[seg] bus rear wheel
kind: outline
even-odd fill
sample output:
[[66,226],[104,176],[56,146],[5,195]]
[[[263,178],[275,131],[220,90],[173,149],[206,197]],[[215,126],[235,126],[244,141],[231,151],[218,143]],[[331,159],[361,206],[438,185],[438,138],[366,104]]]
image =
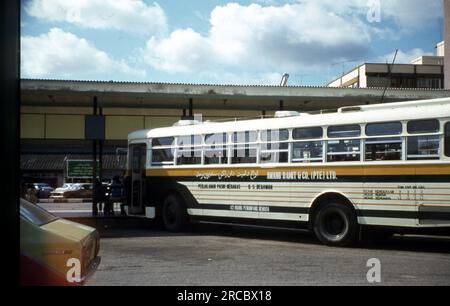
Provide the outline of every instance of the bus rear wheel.
[[337,203],[330,203],[319,208],[313,222],[313,229],[316,236],[323,244],[334,246],[345,246],[349,245],[355,241],[358,233],[358,227],[356,215],[349,207],[344,204],[336,202]]
[[188,219],[186,207],[184,203],[181,198],[175,195],[170,195],[164,201],[162,214],[164,226],[167,230],[174,232],[178,232],[184,229],[188,223]]

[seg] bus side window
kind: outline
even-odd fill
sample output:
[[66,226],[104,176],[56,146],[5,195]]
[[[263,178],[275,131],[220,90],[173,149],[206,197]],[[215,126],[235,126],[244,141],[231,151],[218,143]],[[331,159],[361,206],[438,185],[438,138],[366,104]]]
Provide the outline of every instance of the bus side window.
[[163,149],[152,149],[152,165],[154,166],[158,166],[164,164],[173,164],[174,158],[173,153],[173,149],[169,148],[165,148]]
[[444,151],[446,156],[449,157],[450,157],[450,122],[446,122],[444,130],[445,130],[444,146],[445,150]]
[[227,133],[219,133],[215,134],[205,134],[204,158],[204,164],[227,164],[228,160],[227,159],[227,150],[226,146],[227,142]]
[[402,139],[399,137],[387,137],[385,136],[398,135],[402,133],[402,126],[401,122],[381,122],[379,123],[370,123],[366,125],[366,136],[371,137],[365,140],[365,160],[368,161],[395,160],[402,160]]
[[[361,139],[337,139],[335,140],[329,140],[327,143],[328,150],[327,155],[327,161],[330,162],[353,161],[360,161],[360,147]],[[329,138],[360,137],[361,129],[359,125],[342,125],[340,126],[332,126],[328,127],[327,133]]]
[[202,140],[202,135],[188,135],[186,136],[179,136],[177,139],[177,143],[178,147],[176,159],[177,161],[177,165],[184,165],[201,164],[202,148],[201,150]]
[[[440,135],[420,135],[418,136],[408,136],[407,141],[407,159],[410,160],[435,159],[439,159],[439,149]],[[409,121],[407,125],[407,130],[409,134],[418,134],[435,133],[439,132],[439,121],[435,119],[429,119],[427,120],[419,120]]]
[[245,131],[243,132],[233,132],[232,142],[233,142],[231,154],[232,154],[231,159],[231,164],[250,163],[257,163],[257,151],[256,144],[252,144],[257,141],[257,131]]
[[260,132],[261,137],[260,158],[260,163],[288,163],[288,153],[289,143],[287,142],[289,139],[289,131],[286,129],[274,130],[264,130]]
[[320,140],[323,136],[323,131],[322,127],[309,127],[305,128],[297,128],[293,129],[292,136],[293,140],[300,140],[297,142],[292,142],[292,162],[301,162],[305,163],[314,162],[323,162],[323,142]]
[[174,163],[173,148],[175,141],[174,137],[161,137],[152,139],[152,157],[151,164],[152,166],[171,165]]

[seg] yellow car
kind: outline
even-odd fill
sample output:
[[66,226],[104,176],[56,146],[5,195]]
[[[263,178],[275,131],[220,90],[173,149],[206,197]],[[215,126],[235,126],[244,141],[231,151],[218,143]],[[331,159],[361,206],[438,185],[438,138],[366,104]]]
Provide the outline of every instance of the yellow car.
[[20,203],[20,279],[22,285],[82,285],[94,273],[100,263],[99,250],[99,235],[97,229],[56,217],[42,208],[21,198]]

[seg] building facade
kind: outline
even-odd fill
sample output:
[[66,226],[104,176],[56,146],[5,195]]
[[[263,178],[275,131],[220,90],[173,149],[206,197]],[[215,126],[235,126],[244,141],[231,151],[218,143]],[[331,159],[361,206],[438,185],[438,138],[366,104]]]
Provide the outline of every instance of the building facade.
[[444,42],[437,44],[437,56],[422,56],[415,59],[410,64],[368,63],[364,63],[326,85],[329,87],[373,88],[381,87],[400,88],[425,88],[440,89],[444,88]]

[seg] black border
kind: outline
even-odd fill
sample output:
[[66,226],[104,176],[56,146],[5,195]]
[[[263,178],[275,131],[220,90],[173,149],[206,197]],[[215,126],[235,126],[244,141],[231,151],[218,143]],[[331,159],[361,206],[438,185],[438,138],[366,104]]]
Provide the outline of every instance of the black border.
[[20,81],[19,77],[20,65],[20,0],[4,0],[0,2],[0,19],[1,21],[0,40],[2,44],[1,53],[2,65],[0,69],[1,73],[1,92],[2,99],[1,103],[3,152],[2,164],[3,172],[2,172],[4,184],[2,182],[2,213],[4,217],[3,230],[2,238],[7,240],[7,246],[1,248],[6,251],[2,253],[8,256],[3,263],[3,267],[11,269],[9,272],[13,274],[8,277],[3,277],[8,281],[8,285],[19,284],[19,256],[20,252],[19,239],[18,206],[19,184],[19,160],[20,144],[19,139],[20,124],[19,120],[20,108],[19,98],[20,96]]

